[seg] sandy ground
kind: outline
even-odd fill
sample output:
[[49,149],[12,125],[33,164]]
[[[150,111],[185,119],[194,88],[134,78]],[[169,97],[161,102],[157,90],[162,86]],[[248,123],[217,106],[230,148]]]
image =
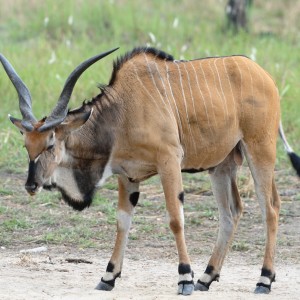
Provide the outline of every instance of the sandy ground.
[[[219,283],[213,283],[209,292],[196,292],[190,297],[176,295],[177,267],[176,261],[159,259],[153,260],[138,258],[125,258],[122,278],[117,281],[115,289],[110,292],[99,291],[94,289],[105,269],[109,257],[96,257],[96,249],[85,252],[76,252],[52,246],[45,252],[30,254],[22,254],[17,250],[0,249],[0,300],[27,299],[98,299],[104,300],[109,299],[210,299],[294,299],[300,299],[300,264],[277,264],[277,279],[273,286],[271,294],[267,295],[254,295],[253,290],[259,274],[259,266],[254,265],[245,260],[239,253],[229,255],[224,265]],[[204,266],[193,261],[193,267],[196,279],[199,277]],[[79,258],[87,260],[92,263],[70,263],[65,260],[69,258]]]

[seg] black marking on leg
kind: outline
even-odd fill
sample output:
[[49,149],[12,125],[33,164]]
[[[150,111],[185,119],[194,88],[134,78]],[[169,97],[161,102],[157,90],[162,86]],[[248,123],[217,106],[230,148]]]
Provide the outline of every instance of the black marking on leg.
[[219,281],[220,275],[218,274],[216,274],[213,276],[214,267],[210,265],[208,265],[204,273],[209,275],[211,276],[211,280],[208,282],[204,282],[199,279],[195,288],[195,290],[208,291],[210,286],[213,281]]
[[208,265],[204,273],[211,275],[209,274],[213,273],[214,267],[210,265]]
[[[188,264],[180,263],[178,267],[179,278],[184,280],[180,280],[178,283],[178,294],[185,295],[191,295],[194,290],[194,283],[193,279],[194,277],[194,273],[191,269],[191,266]],[[191,280],[187,280],[190,278],[191,276]]]
[[270,278],[272,277],[272,272],[269,270],[265,268],[262,268],[261,272],[261,276],[267,277]]
[[[178,267],[178,273],[181,275],[190,274],[192,279],[194,278],[194,272],[192,270],[190,265],[188,264],[180,263]],[[178,285],[183,284],[183,285],[186,284],[191,284],[195,285],[194,284],[193,280],[183,280],[178,282]]]
[[113,263],[109,262],[106,269],[106,272],[108,272],[112,273],[115,267],[115,265]]
[[130,194],[129,199],[131,203],[134,207],[136,206],[139,198],[139,194],[141,193],[138,192],[134,192]]
[[[259,282],[256,284],[257,288],[256,288],[255,292],[258,293],[269,293],[267,292],[271,291],[271,285],[274,281],[275,283],[275,274],[274,274],[269,270],[265,268],[262,268],[261,272],[261,276],[264,277],[266,277],[270,279],[270,284],[266,284],[261,282]],[[269,290],[270,291],[264,290],[263,290],[260,292],[260,289],[258,287],[263,287]]]
[[178,267],[178,273],[181,275],[188,273],[192,273],[192,272],[191,268],[189,264],[180,263]]
[[[219,277],[221,277],[217,274],[215,277],[214,276],[210,282],[204,282],[199,279],[197,282],[197,284],[204,286],[206,288],[205,290],[209,290],[209,288],[212,282],[215,281],[219,282]],[[197,288],[197,290],[204,290],[204,289]]]
[[184,192],[183,191],[179,193],[178,198],[181,202],[183,205],[184,203]]

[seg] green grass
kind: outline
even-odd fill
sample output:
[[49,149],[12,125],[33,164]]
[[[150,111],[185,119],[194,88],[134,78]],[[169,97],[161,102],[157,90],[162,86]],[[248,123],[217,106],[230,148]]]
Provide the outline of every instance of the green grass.
[[[300,122],[299,113],[300,101],[299,76],[300,78],[299,21],[294,12],[300,10],[300,5],[287,0],[284,5],[278,0],[269,5],[261,0],[255,2],[250,15],[250,31],[237,34],[225,31],[224,3],[216,0],[204,1],[153,1],[146,3],[139,1],[65,1],[61,3],[54,1],[33,1],[15,0],[3,6],[0,13],[0,52],[6,55],[31,90],[35,115],[40,118],[49,113],[57,100],[65,79],[76,65],[84,59],[100,52],[119,46],[120,50],[92,67],[82,77],[76,86],[70,106],[75,108],[85,99],[89,99],[98,93],[97,83],[108,83],[110,76],[113,59],[136,46],[150,44],[171,53],[177,58],[189,59],[214,55],[244,54],[250,56],[255,55],[256,61],[273,75],[283,96],[282,103],[283,121],[290,143],[299,151]],[[16,92],[4,72],[0,69],[1,110],[0,117],[0,168],[14,172],[23,172],[26,167],[26,152],[22,147],[22,137],[7,119],[7,113],[20,117]],[[287,165],[287,161],[281,144],[279,144],[278,164]],[[286,6],[294,8],[289,10]]]

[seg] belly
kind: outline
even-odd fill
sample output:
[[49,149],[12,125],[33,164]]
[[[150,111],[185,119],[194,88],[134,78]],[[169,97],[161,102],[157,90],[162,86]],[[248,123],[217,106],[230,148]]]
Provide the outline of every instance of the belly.
[[236,145],[242,138],[242,134],[237,130],[227,128],[225,129],[221,129],[218,131],[212,131],[206,134],[196,134],[192,137],[188,137],[183,141],[182,146],[184,152],[184,156],[181,165],[182,171],[188,171],[192,172],[201,171],[207,170],[216,166],[222,162],[229,154]]

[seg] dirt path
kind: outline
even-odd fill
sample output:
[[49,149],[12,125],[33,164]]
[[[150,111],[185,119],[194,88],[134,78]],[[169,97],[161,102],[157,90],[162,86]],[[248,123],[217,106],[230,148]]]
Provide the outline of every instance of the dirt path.
[[[159,259],[155,260],[144,259],[140,257],[136,259],[129,258],[125,260],[122,278],[117,281],[116,288],[111,292],[105,292],[94,290],[107,263],[109,257],[97,259],[96,250],[75,253],[70,249],[65,249],[54,247],[50,247],[47,252],[28,255],[21,254],[17,251],[12,252],[1,248],[0,257],[0,299],[4,300],[39,299],[99,299],[103,300],[110,299],[209,299],[280,299],[300,299],[300,264],[277,264],[277,280],[273,285],[272,293],[268,296],[264,295],[254,295],[253,290],[259,271],[259,267],[254,265],[239,254],[231,254],[225,263],[219,283],[214,283],[209,292],[196,292],[190,297],[176,296],[177,265],[176,261]],[[82,263],[78,264],[66,262],[65,258],[83,258],[93,263],[91,264]],[[204,266],[194,261],[193,265],[197,278]],[[203,261],[200,256],[199,261]]]
[[[226,258],[219,282],[213,283],[209,292],[195,292],[191,297],[177,296],[177,255],[174,240],[166,223],[163,194],[160,185],[155,182],[149,182],[143,186],[140,202],[137,206],[128,246],[121,279],[117,280],[115,289],[111,292],[98,291],[94,289],[104,272],[112,250],[115,230],[115,209],[117,193],[112,181],[108,187],[101,190],[101,196],[111,200],[100,200],[82,213],[75,212],[58,199],[57,194],[44,193],[36,198],[25,198],[23,188],[25,178],[9,174],[0,174],[0,249],[0,300],[42,299],[99,299],[103,300],[110,299],[217,299],[282,299],[295,300],[300,298],[300,180],[284,171],[277,171],[279,192],[282,200],[276,256],[276,279],[270,295],[254,295],[253,291],[259,276],[264,250],[264,234],[258,203],[255,199],[247,174],[241,177],[240,190],[244,205],[244,212],[230,252]],[[196,281],[205,269],[217,235],[218,225],[218,212],[205,177],[185,177],[185,191],[186,238]],[[29,255],[20,254],[21,249],[34,248],[47,244],[48,251]],[[67,263],[67,258],[85,259],[93,263]]]

